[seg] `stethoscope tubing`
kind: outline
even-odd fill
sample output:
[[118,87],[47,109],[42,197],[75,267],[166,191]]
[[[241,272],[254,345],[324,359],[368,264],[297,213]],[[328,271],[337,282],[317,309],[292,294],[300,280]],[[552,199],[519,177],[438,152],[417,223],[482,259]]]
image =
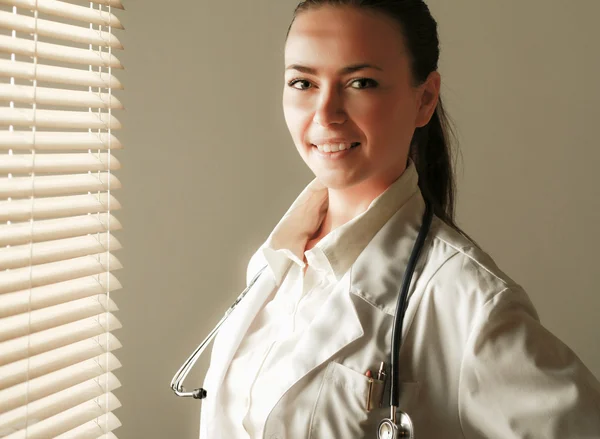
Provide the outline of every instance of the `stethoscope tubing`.
[[399,406],[400,393],[399,378],[399,354],[402,342],[402,335],[403,325],[406,309],[406,303],[411,282],[418,260],[431,226],[433,215],[433,210],[429,202],[425,199],[425,211],[420,229],[404,273],[400,293],[400,297],[397,302],[394,320],[391,344],[390,365],[391,369],[390,378],[390,407],[394,408]]

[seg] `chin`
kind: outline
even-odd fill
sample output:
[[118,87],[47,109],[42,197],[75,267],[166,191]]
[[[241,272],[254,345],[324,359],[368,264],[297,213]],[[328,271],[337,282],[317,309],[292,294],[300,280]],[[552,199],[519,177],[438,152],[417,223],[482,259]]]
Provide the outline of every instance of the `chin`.
[[325,186],[330,189],[334,189],[339,190],[347,188],[354,186],[359,183],[363,180],[358,176],[354,174],[344,174],[337,172],[315,172],[313,169],[313,173],[318,180]]

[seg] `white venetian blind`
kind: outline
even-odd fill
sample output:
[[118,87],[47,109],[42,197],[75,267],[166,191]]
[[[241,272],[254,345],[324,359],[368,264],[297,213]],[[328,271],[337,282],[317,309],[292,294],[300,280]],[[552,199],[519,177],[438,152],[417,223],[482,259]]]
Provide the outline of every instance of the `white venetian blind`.
[[123,107],[112,91],[123,88],[112,71],[123,67],[113,53],[123,47],[113,32],[123,28],[113,10],[123,9],[120,0],[77,1],[37,0],[0,0],[0,437],[12,439],[73,438],[116,438],[113,432],[121,424],[112,412],[121,405],[112,392],[121,385],[113,372],[121,366],[113,352],[121,346],[112,333],[121,326],[113,313],[118,310],[111,294],[122,287],[111,272],[122,267],[113,254],[121,246],[112,233],[122,227],[112,213],[121,207],[112,192],[121,186],[113,172],[121,167],[113,152],[123,147],[113,133],[121,125],[112,112]]

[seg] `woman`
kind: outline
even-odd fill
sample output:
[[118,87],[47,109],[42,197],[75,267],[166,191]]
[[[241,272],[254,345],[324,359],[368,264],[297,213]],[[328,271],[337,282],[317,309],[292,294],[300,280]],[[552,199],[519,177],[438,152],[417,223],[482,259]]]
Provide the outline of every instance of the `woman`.
[[283,105],[286,122],[297,150],[316,178],[303,190],[248,265],[248,282],[260,272],[257,281],[221,330],[215,342],[205,387],[209,394],[201,409],[201,438],[291,438],[375,438],[379,421],[389,416],[387,380],[375,378],[382,362],[389,364],[391,332],[400,283],[421,224],[426,200],[432,205],[435,215],[413,278],[404,321],[399,364],[401,399],[398,407],[411,416],[416,438],[600,438],[600,385],[572,351],[542,327],[527,294],[453,223],[454,188],[445,116],[440,98],[439,54],[436,23],[422,0],[311,0],[298,5],[285,46],[285,79]]

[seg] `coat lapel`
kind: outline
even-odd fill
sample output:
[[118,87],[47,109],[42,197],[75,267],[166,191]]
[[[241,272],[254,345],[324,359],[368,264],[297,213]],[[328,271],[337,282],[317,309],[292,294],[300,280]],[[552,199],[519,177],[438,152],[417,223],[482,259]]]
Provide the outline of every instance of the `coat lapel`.
[[293,354],[282,359],[276,379],[281,390],[274,393],[270,399],[264,402],[267,406],[273,408],[285,393],[296,383],[313,370],[333,357],[346,346],[365,334],[353,302],[350,296],[350,273],[347,273],[335,287],[312,321],[301,336],[296,345]]
[[[384,312],[390,315],[395,315],[396,308],[403,276],[420,229],[425,208],[425,204],[420,192],[416,192],[387,222],[359,256],[353,265],[351,288],[352,293],[363,298]],[[426,263],[431,253],[431,242],[437,226],[435,217],[431,226],[431,230],[427,237],[414,272],[408,294],[408,300],[402,332],[402,340],[406,337],[426,283],[437,266]]]

